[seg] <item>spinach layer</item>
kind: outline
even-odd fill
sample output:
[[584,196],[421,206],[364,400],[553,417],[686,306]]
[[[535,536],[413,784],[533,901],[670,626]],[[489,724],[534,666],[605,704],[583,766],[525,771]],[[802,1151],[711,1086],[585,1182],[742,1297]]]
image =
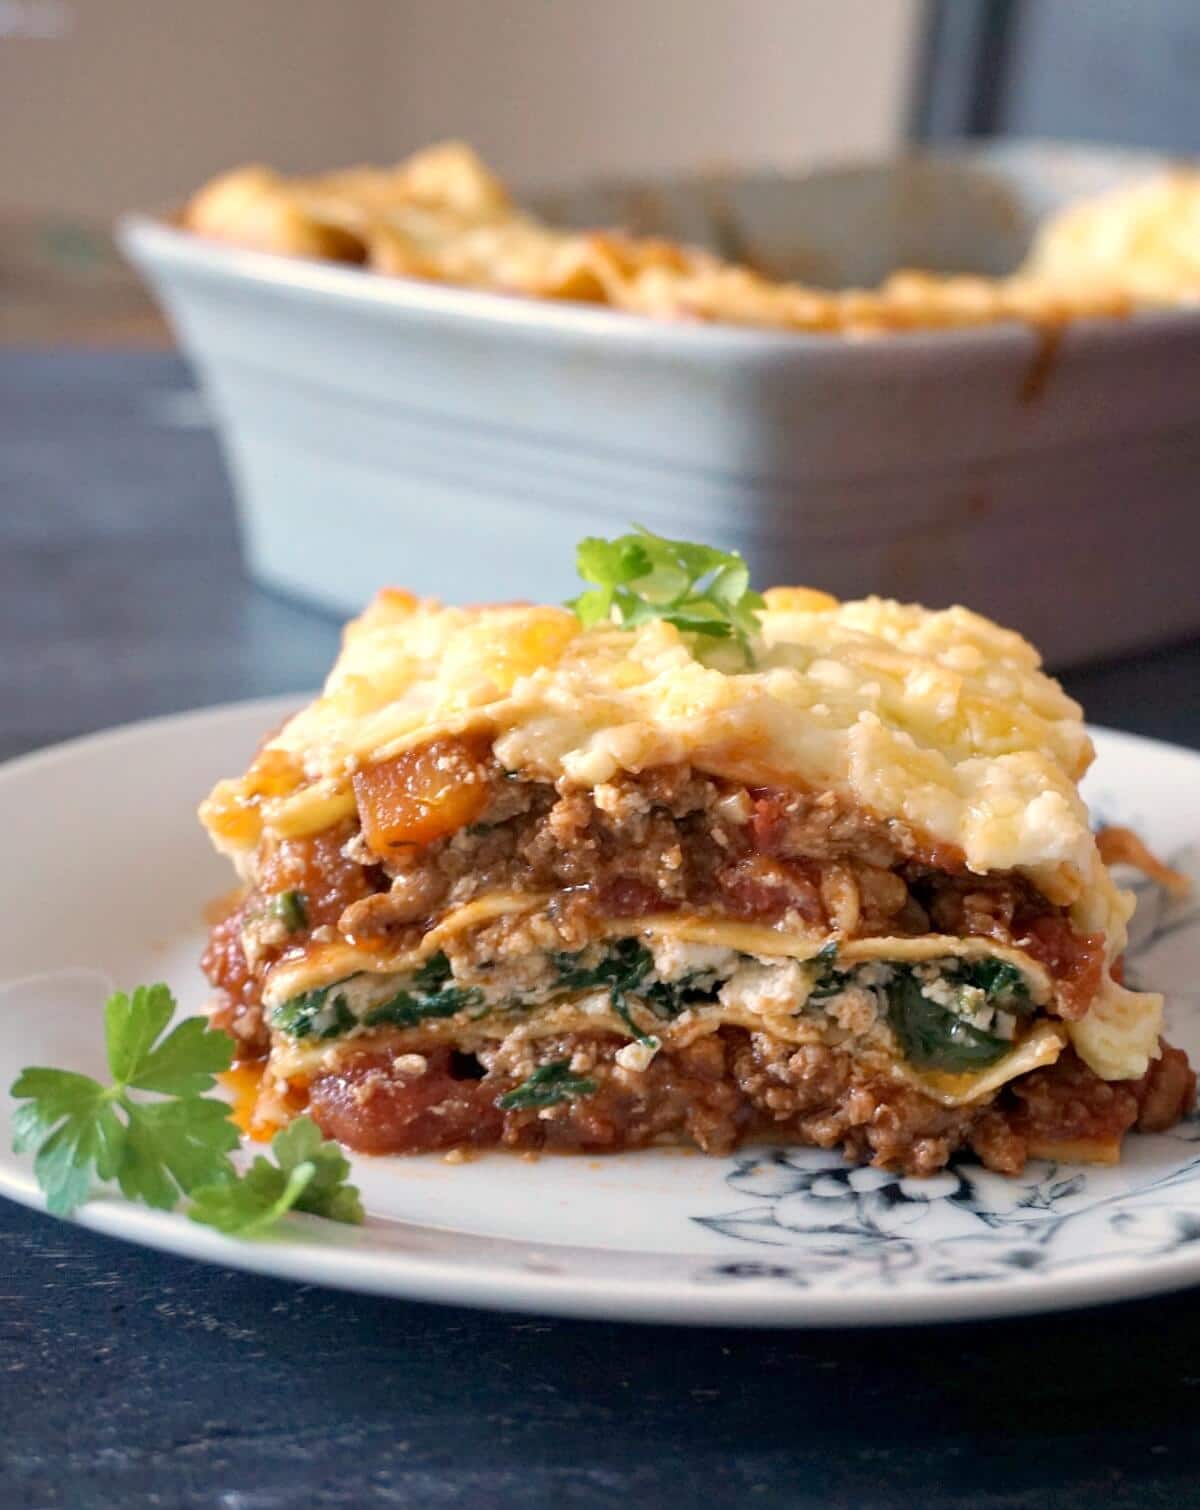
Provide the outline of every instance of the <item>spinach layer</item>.
[[[995,1030],[997,1012],[1024,1019],[1036,1011],[1024,975],[1010,963],[994,958],[936,960],[937,974],[931,978],[927,966],[888,964],[886,980],[878,984],[862,981],[863,965],[838,968],[836,946],[830,944],[815,957],[821,971],[803,1008],[823,1007],[848,988],[864,983],[883,998],[889,1024],[906,1059],[918,1069],[960,1072],[984,1069],[1012,1050],[1012,1035]],[[478,1007],[479,1015],[488,1010],[482,989],[455,985],[447,955],[438,952],[410,977],[405,986],[358,1017],[351,1009],[345,980],[296,996],[273,1010],[272,1025],[295,1038],[334,1039],[360,1025],[411,1028],[426,1020],[446,1019]],[[613,1010],[636,1041],[657,1045],[657,1040],[638,1026],[631,1013],[631,1003],[667,1024],[688,1004],[714,998],[713,978],[700,971],[674,982],[648,981],[654,969],[653,955],[638,939],[622,939],[598,959],[586,959],[592,951],[562,952],[551,955],[556,987],[567,991],[606,990]],[[531,1093],[552,1093],[558,1081],[552,1076],[533,1085]],[[936,982],[936,999],[928,990]]]
[[[1002,1012],[1018,1017],[1031,1017],[1036,1010],[1024,977],[1016,967],[1005,961],[990,959],[937,961],[943,1000],[936,1000],[926,993],[927,982],[909,965],[890,965],[891,977],[880,989],[886,994],[888,1021],[906,1059],[918,1069],[963,1072],[987,1068],[1013,1049],[1013,1038],[978,1025],[974,1019]],[[840,980],[834,971],[821,978],[809,999],[819,1004],[854,983],[854,971],[849,971]]]
[[[390,1025],[400,1027],[413,1027],[425,1020],[447,1018],[483,1003],[483,992],[476,988],[463,988],[447,984],[451,978],[451,967],[444,953],[439,952],[431,957],[412,977],[408,985],[389,998],[369,1008],[361,1020],[363,1026]],[[278,1006],[271,1015],[272,1025],[298,1039],[313,1037],[323,1040],[339,1037],[359,1025],[360,1019],[351,1011],[345,989],[348,983],[344,980],[299,995]]]

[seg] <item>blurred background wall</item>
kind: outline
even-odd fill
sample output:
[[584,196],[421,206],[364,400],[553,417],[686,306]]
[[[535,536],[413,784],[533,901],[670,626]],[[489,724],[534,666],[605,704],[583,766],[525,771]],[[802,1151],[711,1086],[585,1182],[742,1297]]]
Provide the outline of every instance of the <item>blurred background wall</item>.
[[1019,135],[1121,142],[1183,152],[1200,151],[1200,0],[205,0],[0,0],[0,343],[168,339],[164,325],[110,243],[106,229],[121,209],[169,203],[231,164],[262,159],[290,172],[396,158],[440,136],[466,136],[519,188],[562,188],[593,177],[782,166],[884,153],[908,140],[941,142],[967,136]]
[[0,210],[110,215],[128,206],[163,203],[237,160],[264,159],[291,170],[394,157],[443,134],[470,137],[510,178],[537,185],[569,182],[580,174],[720,166],[729,163],[765,165],[877,151],[898,142],[904,126],[921,0],[349,0],[21,0],[0,0]]
[[389,26],[392,81],[399,93],[386,102],[386,131],[415,140],[459,133],[484,144],[509,173],[526,183],[564,183],[581,174],[741,165],[763,166],[878,151],[898,142],[905,121],[919,0],[546,0],[404,0],[392,7]]

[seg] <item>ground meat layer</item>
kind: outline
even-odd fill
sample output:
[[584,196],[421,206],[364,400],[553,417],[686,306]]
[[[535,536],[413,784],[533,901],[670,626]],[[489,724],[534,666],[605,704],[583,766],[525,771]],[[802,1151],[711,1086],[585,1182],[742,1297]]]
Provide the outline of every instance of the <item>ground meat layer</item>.
[[881,819],[851,806],[835,794],[746,788],[675,765],[617,778],[592,789],[557,789],[549,784],[494,777],[489,800],[477,820],[432,845],[401,846],[379,856],[392,879],[388,891],[358,904],[342,920],[341,926],[360,939],[384,933],[402,941],[440,914],[488,891],[561,892],[573,906],[605,917],[632,917],[687,907],[754,922],[774,922],[790,914],[799,926],[854,935],[928,932],[936,909],[952,932],[979,921],[993,936],[1016,933],[1035,917],[1060,914],[1018,876],[969,877],[961,853],[948,846],[929,846],[900,821]]
[[[381,868],[352,860],[344,852],[357,833],[357,824],[349,820],[308,838],[286,841],[265,849],[261,854],[257,885],[212,925],[200,964],[208,980],[220,992],[212,1023],[235,1038],[240,1058],[262,1057],[268,1048],[268,1036],[261,1007],[261,989],[266,970],[287,950],[306,944],[317,930],[332,930],[349,907],[387,888],[389,879]],[[305,928],[292,935],[281,929],[279,939],[251,963],[242,944],[247,922],[264,912],[272,897],[290,890],[298,891],[304,898]]]
[[[396,1057],[365,1049],[307,1087],[309,1109],[325,1134],[365,1153],[414,1153],[465,1147],[614,1152],[664,1141],[691,1143],[711,1154],[725,1154],[741,1143],[761,1140],[842,1149],[851,1160],[919,1175],[932,1174],[960,1150],[971,1150],[989,1168],[1016,1174],[1032,1151],[1057,1142],[1089,1141],[1115,1145],[1132,1126],[1156,1132],[1175,1123],[1193,1102],[1196,1081],[1182,1052],[1167,1045],[1140,1081],[1112,1083],[1101,1081],[1068,1050],[1057,1064],[1016,1081],[984,1107],[946,1109],[914,1089],[864,1071],[846,1052],[819,1046],[798,1047],[728,1026],[685,1047],[661,1050],[643,1072],[623,1068],[616,1057],[625,1042],[613,1035],[573,1035],[491,1052],[477,1060],[441,1046]],[[500,1098],[548,1063],[567,1066],[571,1075],[595,1086],[591,1092],[539,1108],[501,1109]]]
[[[791,921],[797,928],[842,936],[978,935],[1028,950],[1057,980],[1056,1010],[1065,1018],[1083,1015],[1100,984],[1105,955],[1103,935],[1076,935],[1064,914],[1017,874],[972,876],[952,846],[931,846],[903,824],[856,810],[834,794],[746,788],[675,765],[621,778],[589,790],[560,790],[488,767],[471,782],[473,821],[431,842],[383,846],[378,822],[348,823],[315,837],[268,845],[259,856],[257,884],[236,913],[214,928],[203,967],[225,997],[217,1021],[236,1035],[245,1054],[264,1053],[267,1039],[258,1002],[265,972],[285,950],[301,947],[314,931],[336,929],[363,946],[413,947],[439,917],[481,894],[498,891],[553,893],[548,912],[558,948],[580,948],[611,917],[631,918],[684,908],[755,922]],[[308,900],[306,932],[265,945],[251,964],[241,944],[241,930],[279,891],[297,887]],[[520,927],[500,937],[501,952],[513,956],[529,943]]]

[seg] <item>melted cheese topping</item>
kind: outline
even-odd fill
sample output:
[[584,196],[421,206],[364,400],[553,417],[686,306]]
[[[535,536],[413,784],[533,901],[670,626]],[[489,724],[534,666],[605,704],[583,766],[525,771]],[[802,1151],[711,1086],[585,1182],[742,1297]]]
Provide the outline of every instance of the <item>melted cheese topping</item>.
[[938,612],[878,599],[844,603],[791,588],[770,592],[754,670],[705,664],[675,627],[658,620],[631,632],[603,626],[584,632],[569,611],[550,607],[457,608],[385,592],[346,631],[344,648],[321,697],[269,741],[245,779],[220,785],[204,808],[204,820],[223,849],[253,848],[264,826],[282,836],[321,829],[354,808],[349,782],[356,767],[448,733],[486,729],[504,766],[536,778],[591,787],[621,773],[684,760],[705,772],[750,783],[833,789],[878,815],[902,820],[931,841],[959,847],[972,870],[1023,869],[1056,901],[1074,901],[1098,873],[1099,860],[1076,784],[1093,755],[1078,708],[1042,670],[1036,652],[1023,639],[960,607]]
[[184,210],[183,225],[201,234],[276,253],[364,264],[380,273],[552,299],[599,303],[656,319],[705,320],[848,336],[1021,320],[1042,326],[1084,316],[1121,317],[1140,307],[1189,301],[1200,294],[1200,173],[1181,170],[1071,206],[1048,221],[1027,264],[1011,277],[944,276],[914,271],[897,272],[876,289],[832,291],[776,280],[697,248],[613,232],[556,229],[517,209],[502,185],[468,146],[450,141],[430,148],[391,168],[357,168],[312,178],[288,178],[257,164],[222,175],[195,194]]
[[1077,286],[1122,285],[1136,297],[1151,303],[1200,298],[1200,171],[1178,168],[1148,180],[1079,202],[1058,213],[1040,232],[1026,266],[1030,276],[1063,283],[1073,280]]

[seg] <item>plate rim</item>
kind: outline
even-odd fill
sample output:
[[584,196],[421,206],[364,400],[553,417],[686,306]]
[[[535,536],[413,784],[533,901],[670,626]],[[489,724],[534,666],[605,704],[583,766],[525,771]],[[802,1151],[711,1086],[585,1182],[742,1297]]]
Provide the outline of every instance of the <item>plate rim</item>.
[[[505,1269],[478,1259],[446,1265],[444,1258],[412,1254],[387,1254],[291,1239],[240,1241],[191,1223],[184,1215],[135,1206],[119,1197],[94,1197],[69,1221],[102,1235],[194,1261],[300,1284],[316,1284],[343,1292],[533,1316],[685,1326],[806,1329],[902,1327],[981,1321],[1078,1310],[1150,1297],[1200,1284],[1200,1254],[1186,1253],[1154,1264],[1135,1266],[1115,1256],[1081,1275],[1030,1276],[1022,1281],[965,1280],[952,1286],[917,1283],[902,1289],[848,1294],[756,1280],[726,1287],[716,1279],[657,1282],[641,1278],[587,1279],[531,1270]],[[0,1160],[0,1197],[45,1214],[44,1203],[31,1182],[12,1178],[8,1165]],[[677,1258],[649,1250],[620,1250],[625,1258]],[[696,1266],[716,1267],[726,1255],[691,1255]],[[531,1255],[562,1250],[563,1244],[546,1244],[540,1249],[531,1248]],[[504,1241],[458,1233],[460,1239],[485,1243]],[[388,1221],[390,1227],[401,1230],[410,1224]],[[316,1220],[298,1215],[295,1220],[305,1225]]]

